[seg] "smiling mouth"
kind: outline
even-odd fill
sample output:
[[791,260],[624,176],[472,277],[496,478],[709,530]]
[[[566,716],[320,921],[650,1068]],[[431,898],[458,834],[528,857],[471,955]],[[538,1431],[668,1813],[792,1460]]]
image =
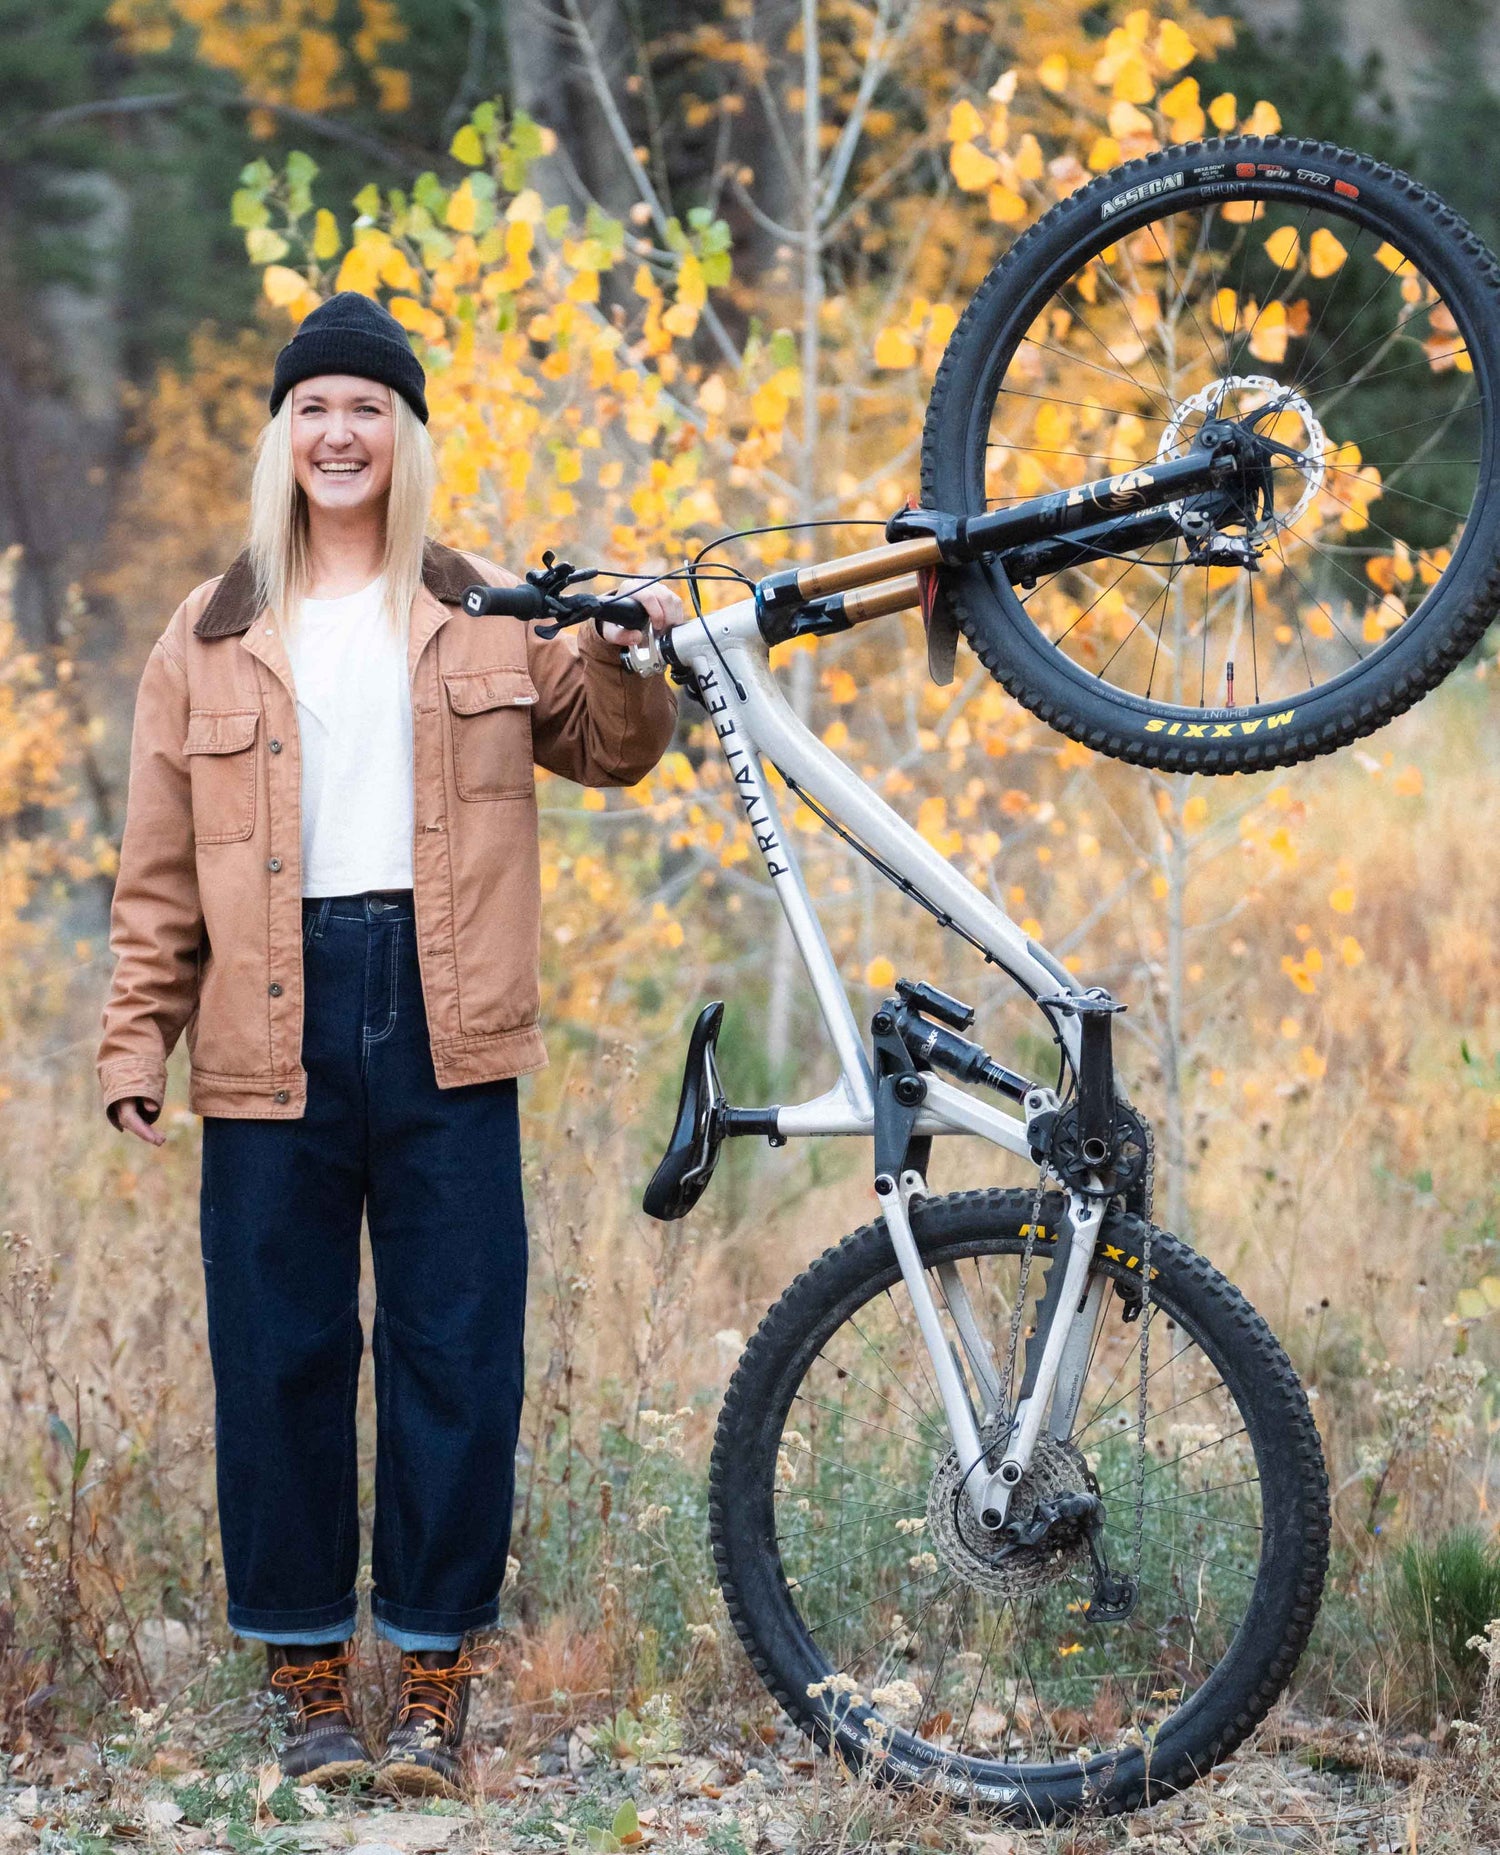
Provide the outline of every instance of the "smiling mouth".
[[315,466],[321,474],[333,478],[343,478],[356,476],[367,467],[363,461],[331,463],[319,461]]

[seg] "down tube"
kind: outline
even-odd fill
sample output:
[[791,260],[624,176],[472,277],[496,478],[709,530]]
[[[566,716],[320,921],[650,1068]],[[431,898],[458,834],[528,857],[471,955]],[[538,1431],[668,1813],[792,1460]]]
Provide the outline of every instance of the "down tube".
[[[803,724],[786,701],[771,672],[765,650],[736,640],[724,654],[747,693],[742,705],[721,676],[722,700],[738,713],[744,733],[787,776],[792,778],[974,939],[1029,995],[1042,996],[1081,989],[1063,967],[1034,945],[1008,917],[944,859]],[[1058,1014],[1057,1031],[1075,1068],[1079,1058],[1079,1028],[1076,1016]]]

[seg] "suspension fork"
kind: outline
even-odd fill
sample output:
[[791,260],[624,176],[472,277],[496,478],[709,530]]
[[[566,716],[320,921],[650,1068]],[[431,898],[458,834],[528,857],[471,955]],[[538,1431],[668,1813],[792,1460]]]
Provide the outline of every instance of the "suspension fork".
[[[1076,1408],[1100,1302],[1087,1284],[1106,1201],[1071,1190],[1067,1196],[1055,1267],[1063,1270],[1055,1311],[1045,1334],[1037,1335],[1042,1348],[1035,1375],[1025,1390],[1004,1459],[993,1471],[985,1463],[976,1416],[962,1372],[947,1339],[911,1225],[910,1205],[926,1191],[921,1173],[908,1169],[897,1176],[885,1170],[876,1174],[875,1189],[931,1367],[955,1449],[964,1491],[980,1524],[993,1531],[1003,1525],[1013,1490],[1028,1469],[1055,1388]],[[1000,1383],[975,1321],[954,1308],[954,1319],[984,1398]],[[1061,1388],[1059,1382],[1065,1355],[1075,1361]],[[975,1365],[975,1344],[989,1368]],[[1083,1365],[1075,1363],[1081,1347]]]

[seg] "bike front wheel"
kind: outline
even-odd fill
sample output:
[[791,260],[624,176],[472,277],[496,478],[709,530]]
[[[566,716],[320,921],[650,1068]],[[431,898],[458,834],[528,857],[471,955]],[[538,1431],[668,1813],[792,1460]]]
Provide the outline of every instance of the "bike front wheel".
[[[1139,1579],[1133,1611],[1118,1621],[1093,1620],[1092,1556],[1079,1541],[996,1556],[964,1505],[942,1408],[883,1221],[863,1228],[823,1255],[789,1287],[753,1336],[727,1390],[712,1456],[710,1509],[713,1552],[731,1618],[759,1676],[793,1720],[826,1747],[896,1783],[929,1785],[957,1801],[1031,1823],[1064,1820],[1085,1807],[1121,1811],[1187,1786],[1235,1748],[1286,1688],[1315,1619],[1326,1566],[1329,1506],[1323,1458],[1305,1394],[1280,1346],[1238,1291],[1182,1242],[1153,1230],[1150,1257],[1152,1315],[1143,1440],[1138,1405],[1143,1224],[1116,1210],[1100,1239],[1097,1265],[1111,1282],[1070,1435],[1042,1440],[1012,1508],[1091,1489],[1105,1504],[1100,1544],[1113,1570]],[[918,1201],[912,1225],[941,1309],[940,1270],[957,1270],[981,1329],[1003,1362],[1033,1204],[1029,1193],[992,1189]],[[1063,1200],[1046,1197],[1023,1312],[1034,1311]]]
[[1136,542],[1126,521],[1093,552],[1054,544],[1019,579],[985,562],[943,572],[956,618],[980,660],[1017,699],[1056,729],[1114,757],[1164,769],[1224,773],[1291,764],[1331,750],[1382,725],[1434,687],[1474,647],[1500,603],[1500,493],[1497,489],[1496,396],[1500,389],[1500,266],[1473,232],[1435,196],[1399,170],[1324,143],[1245,137],[1168,148],[1105,174],[1053,208],[1018,240],[979,288],[951,336],[931,395],[922,446],[923,504],[965,516],[1111,479],[1110,507],[1128,511],[1133,468],[1183,456],[1206,421],[1245,423],[1270,444],[1265,501],[1203,497],[1175,506],[1181,530]]

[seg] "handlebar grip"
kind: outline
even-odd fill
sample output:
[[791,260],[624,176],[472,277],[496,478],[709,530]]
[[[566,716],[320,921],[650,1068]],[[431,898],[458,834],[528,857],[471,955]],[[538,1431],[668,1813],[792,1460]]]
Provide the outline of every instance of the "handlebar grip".
[[543,596],[534,586],[525,583],[514,586],[471,585],[465,590],[462,602],[464,610],[474,616],[507,615],[526,621],[544,616],[546,608]]
[[596,615],[601,620],[615,623],[627,630],[636,629],[649,632],[651,625],[650,615],[645,606],[635,599],[626,597],[601,597]]

